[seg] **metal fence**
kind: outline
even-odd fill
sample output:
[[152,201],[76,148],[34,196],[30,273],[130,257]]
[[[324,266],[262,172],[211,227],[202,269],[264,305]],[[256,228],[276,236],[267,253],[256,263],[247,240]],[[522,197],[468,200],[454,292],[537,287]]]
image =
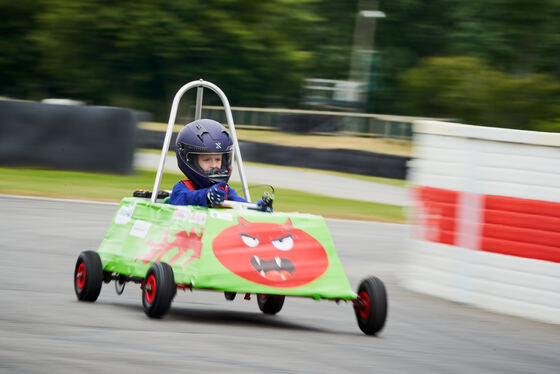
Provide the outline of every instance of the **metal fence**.
[[[345,112],[300,110],[264,108],[231,107],[236,125],[266,129],[275,129],[299,133],[340,133],[404,140],[412,140],[412,121],[426,118],[403,116]],[[203,106],[202,111],[203,117],[214,119],[223,123],[226,122],[223,107],[219,106]]]

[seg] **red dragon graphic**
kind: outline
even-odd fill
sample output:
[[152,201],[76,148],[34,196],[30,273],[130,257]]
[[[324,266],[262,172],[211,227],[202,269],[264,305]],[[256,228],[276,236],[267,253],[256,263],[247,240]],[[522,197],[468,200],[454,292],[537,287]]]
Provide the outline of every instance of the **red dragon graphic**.
[[300,229],[293,227],[290,218],[284,224],[264,223],[252,223],[239,216],[239,224],[227,228],[214,238],[212,246],[215,255],[222,265],[239,276],[255,283],[275,287],[297,287],[308,283],[320,277],[326,270],[328,266],[328,259],[325,249],[315,238]]
[[170,251],[174,248],[177,248],[177,253],[167,262],[171,265],[182,256],[191,248],[194,252],[179,265],[184,267],[187,263],[196,258],[200,258],[202,243],[201,245],[202,231],[200,236],[196,235],[192,230],[189,234],[184,230],[174,234],[174,240],[169,243],[168,235],[168,231],[165,231],[163,240],[157,244],[150,240],[147,243],[151,248],[149,252],[144,253],[134,260],[139,260],[146,264],[159,261]]

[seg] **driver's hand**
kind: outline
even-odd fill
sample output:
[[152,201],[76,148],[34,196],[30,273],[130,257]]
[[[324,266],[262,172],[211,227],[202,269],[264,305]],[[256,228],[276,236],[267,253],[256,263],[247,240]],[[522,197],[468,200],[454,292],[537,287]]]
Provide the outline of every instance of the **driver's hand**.
[[259,207],[261,211],[270,213],[273,212],[272,204],[273,204],[274,197],[273,195],[268,193],[269,192],[265,192],[263,195],[262,199],[258,200],[257,204]]
[[209,207],[214,208],[218,206],[225,200],[226,196],[225,185],[226,187],[226,182],[221,182],[219,183],[214,185],[208,189],[207,197],[208,205]]

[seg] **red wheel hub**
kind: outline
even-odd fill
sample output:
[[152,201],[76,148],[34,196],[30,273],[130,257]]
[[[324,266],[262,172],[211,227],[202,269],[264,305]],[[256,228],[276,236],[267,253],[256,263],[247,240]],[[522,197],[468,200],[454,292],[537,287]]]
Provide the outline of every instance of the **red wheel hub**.
[[86,270],[85,263],[81,262],[77,269],[75,277],[76,281],[76,285],[78,289],[78,290],[82,290],[84,286],[85,282]]
[[156,290],[156,282],[154,274],[150,274],[148,278],[144,287],[145,297],[148,304],[152,303],[154,299]]
[[359,314],[362,319],[366,319],[369,317],[370,313],[370,300],[368,295],[366,291],[362,291],[359,293],[358,304],[358,308]]

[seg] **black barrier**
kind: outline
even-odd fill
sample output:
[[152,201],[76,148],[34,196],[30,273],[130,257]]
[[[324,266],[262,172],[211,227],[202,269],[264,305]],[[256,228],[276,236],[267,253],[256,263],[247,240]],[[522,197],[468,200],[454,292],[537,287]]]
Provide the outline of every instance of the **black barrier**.
[[345,149],[322,149],[302,147],[291,147],[261,143],[241,141],[240,147],[244,160],[265,163],[289,166],[345,172],[349,173],[398,179],[406,179],[406,163],[411,158],[406,157]]
[[[240,141],[240,149],[244,160],[279,165],[328,170],[397,179],[406,179],[408,157],[344,149],[323,149],[300,147],[290,147],[256,142]],[[137,148],[161,149],[164,140],[165,132],[140,129],[138,133],[138,139]],[[176,133],[174,133],[170,145],[170,150],[175,150]]]
[[124,173],[132,172],[133,160],[136,141],[136,118],[132,111],[120,108],[87,106],[59,105],[27,102],[7,101],[0,101],[0,164],[6,165],[54,168],[58,169]]
[[[153,149],[157,149],[161,151],[164,141],[165,135],[165,131],[159,131],[139,129],[137,132],[137,140],[136,147],[139,148]],[[177,136],[177,133],[173,132],[170,143],[169,150],[174,151],[175,149],[175,144]]]
[[322,132],[330,132],[337,131],[339,127],[337,123],[340,119],[332,116],[319,114],[295,114],[289,113],[287,114],[277,114],[275,122],[280,130],[286,132],[299,133]]

